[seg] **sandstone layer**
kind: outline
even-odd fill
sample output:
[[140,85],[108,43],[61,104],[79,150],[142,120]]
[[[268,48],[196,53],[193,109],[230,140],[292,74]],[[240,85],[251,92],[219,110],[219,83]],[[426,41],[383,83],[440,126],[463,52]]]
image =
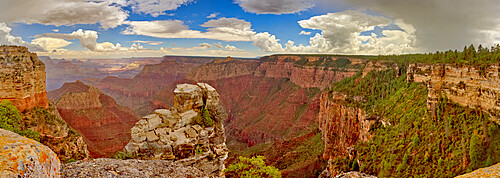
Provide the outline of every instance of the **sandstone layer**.
[[27,109],[31,109],[35,107],[48,107],[48,101],[46,95],[47,95],[45,87],[45,66],[43,62],[39,60],[35,53],[30,53],[26,47],[14,46],[2,46],[0,48],[0,100],[10,100],[21,112]]
[[71,83],[66,83],[60,89],[49,92],[51,99],[56,100],[56,107],[62,117],[71,127],[75,129],[83,135],[88,145],[88,148],[92,157],[100,157],[107,156],[123,148],[130,141],[130,134],[129,130],[138,119],[135,113],[127,107],[118,105],[110,96],[106,95],[96,88],[86,85],[79,81]]
[[407,77],[409,81],[421,82],[426,84],[429,90],[427,104],[430,112],[435,112],[438,101],[440,97],[445,97],[452,101],[462,105],[481,109],[487,112],[491,115],[490,119],[500,124],[500,100],[500,64],[489,65],[485,66],[464,66],[449,64],[410,64],[409,69],[407,73]]
[[0,177],[60,177],[60,163],[56,154],[47,147],[38,142],[21,136],[6,130],[0,129]]
[[125,148],[126,152],[140,158],[147,159],[163,159],[174,160],[178,163],[188,166],[193,166],[199,169],[206,174],[212,176],[223,176],[224,162],[228,155],[228,150],[225,143],[225,134],[223,124],[222,124],[227,116],[224,111],[219,105],[219,95],[213,87],[204,83],[198,83],[197,85],[185,84],[178,85],[174,92],[174,107],[167,109],[158,109],[152,114],[144,117],[136,123],[134,127],[130,130],[132,139]]

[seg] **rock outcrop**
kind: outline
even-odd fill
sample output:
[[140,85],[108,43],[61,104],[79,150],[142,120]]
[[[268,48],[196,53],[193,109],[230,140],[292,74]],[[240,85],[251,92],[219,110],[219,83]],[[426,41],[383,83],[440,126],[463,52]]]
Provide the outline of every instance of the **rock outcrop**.
[[52,105],[49,109],[36,109],[25,111],[23,114],[23,120],[22,122],[25,128],[36,131],[40,134],[40,142],[48,147],[58,155],[59,159],[63,162],[70,160],[79,160],[84,159],[89,157],[89,152],[86,144],[82,135],[78,133],[65,122],[61,117],[58,112]]
[[60,177],[60,163],[56,154],[47,147],[38,142],[21,136],[6,130],[0,129],[0,177]]
[[139,160],[135,159],[127,160],[123,160],[104,158],[101,158],[88,161],[80,161],[63,165],[62,174],[65,177],[170,177],[174,178],[179,177],[209,177],[197,168],[190,166],[185,166],[180,163],[164,160]]
[[224,128],[222,124],[227,116],[224,111],[219,105],[219,95],[213,87],[204,83],[198,83],[197,85],[185,84],[178,85],[174,92],[174,107],[167,109],[158,109],[152,114],[144,117],[136,123],[134,127],[130,130],[132,139],[125,148],[126,152],[144,159],[164,159],[173,160],[186,166],[193,166],[199,169],[206,174],[212,176],[223,176],[224,162],[228,154],[228,149],[226,149]]
[[86,85],[79,81],[71,83],[65,83],[60,89],[49,92],[49,96],[56,101],[56,107],[63,119],[73,128],[82,134],[88,145],[91,157],[98,157],[109,156],[113,153],[124,148],[124,147],[130,140],[130,134],[129,130],[139,118],[130,108],[118,105],[110,96],[106,95],[98,89],[91,86]]
[[[346,96],[340,93],[332,92],[334,93],[322,92],[319,116],[319,127],[322,132],[322,137],[324,142],[325,148],[323,156],[324,159],[333,160],[339,157],[354,156],[355,152],[351,147],[356,143],[362,141],[368,141],[371,136],[369,132],[370,126],[376,122],[376,118],[368,117],[362,109],[348,106],[341,104],[345,101]],[[329,164],[328,168],[331,175],[336,175],[337,173]]]
[[430,112],[435,112],[438,101],[440,97],[446,97],[453,102],[466,106],[482,109],[492,115],[491,119],[500,124],[500,100],[500,64],[489,65],[485,66],[465,66],[449,64],[410,64],[407,73],[408,80],[418,82],[425,83],[429,89],[427,105]]
[[16,46],[2,46],[0,48],[0,100],[10,100],[21,112],[27,109],[31,109],[35,107],[42,107],[47,108],[48,104],[45,80],[45,66],[43,62],[39,60],[35,53],[30,53],[26,47]]

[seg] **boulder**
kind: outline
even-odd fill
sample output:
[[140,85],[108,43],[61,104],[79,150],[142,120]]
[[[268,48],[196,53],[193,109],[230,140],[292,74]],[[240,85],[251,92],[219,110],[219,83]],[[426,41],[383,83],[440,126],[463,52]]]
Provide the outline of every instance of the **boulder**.
[[211,107],[218,106],[219,102],[219,95],[213,87],[208,84],[204,83],[197,83],[198,86],[202,89],[206,105],[206,107]]
[[193,128],[189,128],[185,130],[186,135],[190,138],[196,138],[198,134],[197,133]]
[[56,154],[51,150],[49,148],[34,140],[23,137],[15,133],[6,130],[0,129],[0,177],[60,177],[60,162]]
[[155,133],[154,131],[149,131],[146,135],[148,143],[149,142],[153,142],[158,140],[159,138]]
[[149,130],[153,130],[159,126],[162,122],[162,120],[159,116],[155,114],[150,114],[152,115],[145,116],[144,119],[147,119],[148,125]]
[[190,84],[179,84],[175,90],[174,91],[174,108],[180,113],[193,109],[195,109],[199,108],[203,106],[203,97],[201,88],[199,86]]
[[191,123],[193,118],[197,116],[199,114],[195,111],[193,110],[189,110],[180,114],[181,118],[179,122],[177,123],[176,128],[184,127],[185,126]]

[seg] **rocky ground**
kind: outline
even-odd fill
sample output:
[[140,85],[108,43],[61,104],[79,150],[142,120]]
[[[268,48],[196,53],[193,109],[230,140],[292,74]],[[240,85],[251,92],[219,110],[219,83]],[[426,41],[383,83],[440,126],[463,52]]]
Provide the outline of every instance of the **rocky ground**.
[[500,177],[500,163],[489,167],[479,169],[469,173],[462,175],[456,177],[458,178],[465,178],[482,177]]
[[207,177],[199,169],[188,166],[183,166],[182,164],[171,161],[161,160],[139,160],[135,159],[127,160],[112,159],[106,158],[102,158],[98,159],[94,159],[89,161],[81,161],[65,164],[62,167],[62,171],[61,173],[62,177],[134,177]]

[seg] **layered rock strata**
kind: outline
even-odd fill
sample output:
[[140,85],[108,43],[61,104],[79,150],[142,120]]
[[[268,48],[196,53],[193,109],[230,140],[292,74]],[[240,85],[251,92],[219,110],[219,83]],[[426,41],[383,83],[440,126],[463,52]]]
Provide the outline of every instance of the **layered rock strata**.
[[[198,83],[197,85],[185,84],[178,85],[174,92],[174,107],[167,109],[158,109],[152,114],[144,117],[136,123],[134,127],[130,130],[132,139],[125,148],[125,151],[138,157],[145,159],[163,159],[174,160],[178,163],[188,166],[193,166],[199,169],[207,175],[216,176],[222,176],[224,168],[224,161],[227,157],[228,149],[226,149],[224,128],[222,124],[227,116],[224,111],[219,105],[219,95],[213,87],[204,83]],[[214,123],[206,122],[207,117],[211,119]]]
[[46,95],[47,95],[45,87],[45,66],[43,62],[39,60],[35,53],[30,53],[26,47],[16,46],[2,46],[0,48],[0,100],[10,100],[21,112],[27,109],[31,109],[35,107],[48,107],[48,101]]
[[91,86],[86,85],[79,81],[71,83],[65,83],[60,89],[49,92],[50,98],[56,101],[56,107],[63,119],[72,127],[82,134],[87,142],[91,157],[98,157],[109,156],[113,153],[124,148],[124,147],[130,140],[130,134],[129,130],[139,118],[132,110],[127,107],[118,105],[110,96],[106,95],[98,89]]
[[[333,160],[339,157],[354,156],[355,152],[352,148],[352,146],[361,141],[367,141],[371,138],[371,134],[369,132],[370,126],[376,122],[376,118],[369,118],[361,108],[346,106],[342,104],[345,100],[346,96],[340,93],[333,92],[333,93],[324,92],[321,96],[319,118],[319,127],[322,132],[322,137],[324,142],[325,148],[323,156],[324,159]],[[331,175],[335,175],[338,173],[329,166],[328,168]]]
[[440,97],[445,97],[452,101],[465,106],[479,108],[487,112],[492,115],[491,119],[500,124],[500,100],[500,64],[496,64],[484,66],[465,66],[450,64],[410,64],[407,73],[408,80],[423,83],[427,85],[429,91],[428,96],[427,105],[430,112],[435,112]]
[[58,157],[51,149],[34,140],[27,138],[6,130],[0,129],[0,177],[60,177],[60,163]]

